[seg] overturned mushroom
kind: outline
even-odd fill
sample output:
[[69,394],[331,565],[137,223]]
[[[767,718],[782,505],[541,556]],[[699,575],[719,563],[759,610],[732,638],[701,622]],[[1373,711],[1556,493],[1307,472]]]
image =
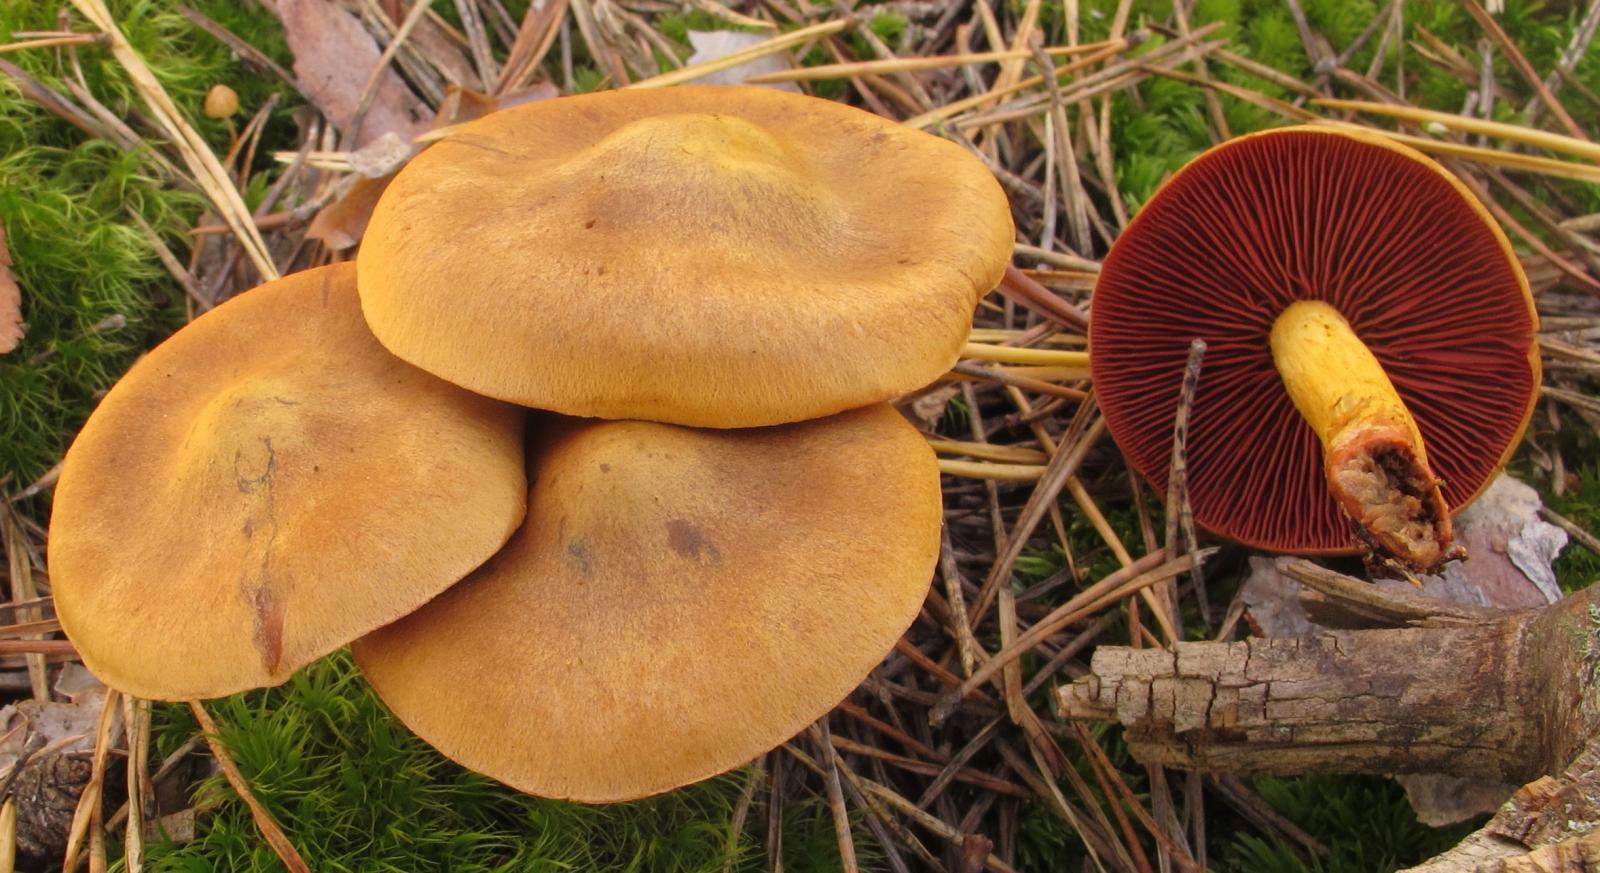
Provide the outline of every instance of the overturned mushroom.
[[48,544],[52,586],[59,619],[89,668],[107,684],[142,698],[204,699],[283,681],[301,667],[423,604],[491,556],[522,520],[525,498],[520,409],[460,390],[389,355],[367,331],[359,312],[352,266],[340,265],[297,273],[241,295],[197,319],[142,359],[113,387],[70,448],[57,486]]
[[1450,511],[1470,501],[1507,461],[1529,419],[1539,383],[1536,316],[1526,280],[1504,234],[1462,184],[1425,156],[1378,136],[1302,126],[1242,137],[1209,151],[1186,167],[1154,196],[1109,253],[1096,286],[1090,334],[1094,380],[1110,429],[1137,471],[1159,484],[1165,481],[1173,409],[1190,339],[1204,338],[1209,349],[1190,421],[1189,484],[1196,520],[1220,534],[1273,550],[1336,554],[1370,547],[1410,568],[1429,569],[1450,555]]
[[937,464],[924,439],[890,407],[880,405],[792,425],[733,431],[697,430],[655,423],[548,420],[543,448],[535,452],[527,523],[488,565],[419,611],[354,643],[357,662],[383,700],[418,735],[461,764],[533,794],[595,802],[619,801],[661,792],[732,769],[787,739],[843,699],[885,655],[919,612],[938,555],[941,508]]

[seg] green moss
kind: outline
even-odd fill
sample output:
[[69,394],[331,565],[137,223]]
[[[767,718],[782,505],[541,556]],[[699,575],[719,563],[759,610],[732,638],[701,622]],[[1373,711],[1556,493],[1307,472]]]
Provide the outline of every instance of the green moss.
[[[898,13],[881,13],[873,15],[866,23],[868,27],[879,40],[892,49],[898,50],[910,20]],[[851,32],[846,37],[855,56],[862,59],[876,59],[880,57],[869,41],[858,32]]]
[[596,67],[586,65],[574,67],[572,92],[577,94],[588,93],[600,88],[608,83],[607,75]]
[[659,32],[688,50],[692,47],[688,38],[688,31],[704,32],[724,30],[747,31],[754,32],[756,28],[740,27],[697,8],[662,15],[654,19],[654,25]]
[[[766,860],[757,840],[746,836],[729,855],[731,814],[746,775],[740,772],[652,799],[607,806],[588,806],[521,795],[445,760],[391,717],[343,651],[306,669],[280,688],[247,693],[208,704],[226,744],[258,798],[268,808],[304,856],[319,870],[490,871],[623,870],[671,873],[720,870],[731,861],[739,871],[758,869]],[[282,867],[259,837],[247,810],[217,775],[199,789],[222,800],[222,806],[202,821],[196,840],[182,846],[160,841],[148,849],[148,869],[156,871],[272,871]],[[785,821],[786,867],[804,872],[837,869],[837,849],[826,807],[813,800],[792,803]],[[156,752],[166,754],[193,734],[195,726],[187,707],[163,705],[156,710]],[[752,818],[751,830],[762,828],[764,819]]]
[[869,26],[876,35],[892,48],[899,49],[909,23],[909,19],[901,13],[881,13],[873,16],[869,22]]
[[1299,847],[1230,828],[1214,850],[1219,870],[1225,873],[1384,873],[1419,863],[1455,845],[1482,822],[1478,821],[1435,830],[1418,823],[1399,785],[1383,777],[1321,776],[1294,779],[1257,778],[1252,786],[1275,810],[1330,848],[1327,858],[1308,859]]

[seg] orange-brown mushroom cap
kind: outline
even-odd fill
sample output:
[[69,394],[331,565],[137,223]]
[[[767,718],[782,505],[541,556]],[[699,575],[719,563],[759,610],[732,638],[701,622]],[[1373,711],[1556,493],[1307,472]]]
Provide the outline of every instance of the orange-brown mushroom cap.
[[612,91],[517,106],[473,122],[416,157],[394,180],[373,214],[358,260],[364,313],[377,337],[398,356],[478,393],[571,415],[644,419],[707,427],[748,427],[814,418],[884,400],[931,382],[957,361],[978,298],[997,284],[1010,257],[1014,231],[1006,198],[985,166],[958,146],[842,104],[761,88],[686,86],[655,91]]
[[360,315],[352,266],[340,265],[298,273],[249,291],[197,319],[140,360],[109,392],[68,451],[57,488],[47,550],[58,618],[88,667],[107,684],[143,698],[204,699],[283,681],[299,667],[416,608],[490,557],[520,524],[525,503],[521,410],[462,390],[390,356],[368,332]]
[[888,406],[879,405],[801,424],[739,431],[698,430],[647,422],[572,422],[535,456],[527,522],[504,550],[481,569],[421,610],[354,643],[357,662],[380,696],[418,735],[458,762],[531,794],[595,802],[624,800],[661,792],[734,768],[787,739],[843,699],[890,650],[920,609],[938,555],[941,506],[936,460],[920,435]]

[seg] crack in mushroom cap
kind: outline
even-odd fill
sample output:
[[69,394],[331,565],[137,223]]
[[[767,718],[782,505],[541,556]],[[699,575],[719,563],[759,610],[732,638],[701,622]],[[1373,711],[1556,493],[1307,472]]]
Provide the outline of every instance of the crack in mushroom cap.
[[382,699],[418,735],[461,764],[535,795],[595,802],[626,800],[664,791],[732,769],[779,744],[838,704],[885,656],[920,610],[938,554],[942,511],[937,464],[924,439],[889,406],[879,405],[825,419],[750,430],[698,430],[648,422],[551,421],[544,449],[534,454],[528,521],[498,556],[421,610],[354,643],[357,662]]
[[472,394],[390,356],[368,332],[359,312],[353,265],[338,265],[297,273],[246,292],[194,320],[139,361],[109,392],[67,452],[55,494],[48,547],[55,606],[63,626],[89,668],[107,684],[140,697],[172,700],[210,698],[282,682],[301,667],[419,606],[493,555],[521,522],[525,504],[521,409]]
[[1301,126],[1250,134],[1215,147],[1188,164],[1152,197],[1109,252],[1094,289],[1090,342],[1094,382],[1110,431],[1136,470],[1164,491],[1170,459],[1173,417],[1191,338],[1205,339],[1207,349],[1189,422],[1188,479],[1195,520],[1212,531],[1263,549],[1331,554],[1355,552],[1350,525],[1328,490],[1319,438],[1296,410],[1275,367],[1268,337],[1276,318],[1294,300],[1323,300],[1336,308],[1378,360],[1418,425],[1448,506],[1458,511],[1483,489],[1512,454],[1531,415],[1540,379],[1536,313],[1526,279],[1504,233],[1462,183],[1425,155],[1380,136]]
[[931,382],[957,361],[978,299],[997,284],[1011,255],[1013,231],[1007,199],[983,163],[952,143],[833,102],[759,88],[683,86],[655,91],[610,91],[518,106],[478,120],[418,155],[389,186],[375,211],[358,257],[364,313],[379,339],[400,357],[479,393],[571,415],[643,419],[710,427],[749,427],[813,418],[885,400]]

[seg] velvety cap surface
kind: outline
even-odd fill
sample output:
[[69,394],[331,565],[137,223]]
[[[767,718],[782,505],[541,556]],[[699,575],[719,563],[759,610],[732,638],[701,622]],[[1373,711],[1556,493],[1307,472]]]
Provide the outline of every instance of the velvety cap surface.
[[1214,531],[1260,548],[1314,552],[1351,551],[1351,529],[1329,492],[1318,437],[1297,412],[1275,368],[1269,338],[1275,319],[1294,300],[1323,300],[1338,310],[1381,364],[1417,423],[1448,506],[1459,508],[1479,492],[1514,450],[1532,411],[1539,381],[1536,315],[1525,278],[1504,234],[1463,184],[1422,154],[1379,137],[1301,126],[1247,136],[1216,147],[1186,166],[1148,202],[1109,253],[1095,288],[1090,336],[1095,387],[1110,429],[1133,466],[1162,490],[1167,479],[1174,413],[1191,338],[1208,343],[1189,426],[1189,487],[1196,521]]
[[525,504],[521,410],[468,392],[393,358],[369,334],[359,313],[353,266],[340,265],[297,273],[245,293],[193,321],[141,360],[109,392],[68,451],[55,495],[48,548],[55,604],[63,626],[91,670],[109,685],[142,698],[204,699],[281,682],[299,668],[421,605],[490,557],[519,525]]
[[978,298],[998,283],[1011,254],[1013,231],[1007,199],[983,163],[952,143],[837,103],[762,88],[683,86],[653,91],[609,91],[518,106],[483,118],[421,153],[395,178],[375,211],[358,257],[363,310],[377,337],[398,356],[478,393],[571,415],[643,419],[713,427],[759,426],[811,418],[886,400],[930,382],[956,362]]
[[890,407],[879,405],[825,419],[763,429],[715,431],[639,422],[561,422],[534,458],[528,520],[503,551],[480,570],[421,610],[356,642],[357,663],[385,702],[417,734],[459,763],[532,794],[594,802],[617,801],[665,791],[736,767],[789,738],[843,699],[891,649],[923,603],[938,554],[941,508],[937,464],[923,438]]

